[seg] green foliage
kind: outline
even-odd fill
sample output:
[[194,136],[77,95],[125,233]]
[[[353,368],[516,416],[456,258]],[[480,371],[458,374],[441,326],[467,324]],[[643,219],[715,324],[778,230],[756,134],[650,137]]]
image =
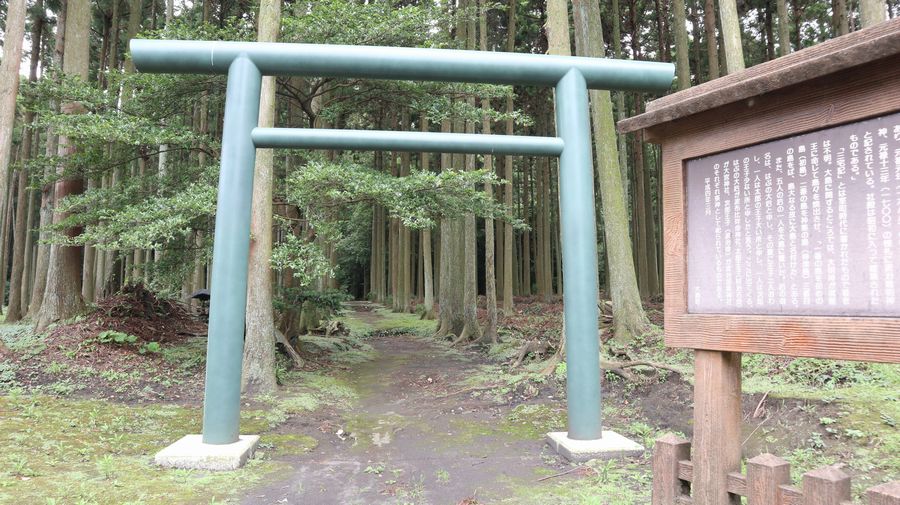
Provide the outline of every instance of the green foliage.
[[142,345],[139,350],[140,354],[151,353],[157,353],[161,352],[161,345],[157,342],[149,342]]
[[183,343],[178,345],[171,345],[161,348],[160,353],[163,359],[168,362],[175,364],[181,369],[186,371],[194,369],[201,366],[205,363],[205,356],[207,340],[205,337],[196,337],[190,339]]
[[[447,22],[447,16],[438,5],[430,3],[401,5],[380,2],[360,3],[343,0],[318,0],[312,4],[302,4],[302,15],[288,16],[282,19],[282,40],[289,42],[320,43],[363,45],[423,46],[442,39],[441,35],[424,31],[422,27],[431,25],[436,22]],[[313,7],[306,12],[307,5]]]
[[340,290],[328,289],[320,291],[300,288],[283,288],[279,291],[279,295],[274,302],[277,309],[282,310],[301,306],[305,303],[310,303],[313,307],[322,311],[329,315],[334,314],[338,314],[341,312],[343,303],[353,298],[345,292]]
[[[182,241],[215,213],[218,166],[207,166],[201,170],[193,169],[182,172],[181,177],[193,176],[196,181],[184,184],[170,177],[161,181],[167,185],[154,194],[147,195],[139,180],[134,180],[111,189],[96,189],[81,195],[69,197],[60,204],[59,211],[71,213],[69,217],[54,225],[51,229],[57,232],[50,240],[77,245],[91,243],[103,249],[149,249],[166,247],[171,244],[182,245]],[[85,227],[85,231],[71,240],[59,233],[73,226]]]
[[567,375],[567,363],[563,361],[563,362],[558,363],[554,371],[554,375],[557,380],[565,380]]
[[16,379],[16,367],[12,362],[8,361],[2,361],[0,364],[0,388],[6,388],[11,385],[15,383]]
[[452,170],[436,173],[413,170],[408,177],[395,177],[353,162],[333,162],[313,161],[288,176],[288,198],[302,208],[320,233],[329,234],[328,223],[338,220],[341,215],[346,215],[346,208],[359,203],[384,205],[391,217],[399,218],[405,226],[415,229],[433,227],[440,216],[456,217],[470,212],[480,216],[509,220],[521,225],[501,205],[476,188],[486,183],[497,184],[502,183],[493,173],[481,170],[468,172]]
[[368,474],[372,474],[380,476],[385,470],[385,467],[383,463],[379,463],[377,464],[368,466],[364,469],[364,473]]
[[273,268],[280,270],[289,269],[294,277],[301,286],[311,286],[316,279],[332,271],[330,264],[319,243],[305,240],[291,233],[284,234],[284,239],[273,247],[272,255],[270,261]]
[[290,414],[297,414],[316,410],[320,405],[319,399],[315,395],[307,393],[299,393],[291,396],[280,403],[280,408]]
[[807,358],[799,358],[786,360],[758,354],[745,357],[744,365],[755,375],[766,377],[783,384],[800,386],[821,389],[832,389],[860,384],[880,384],[890,378],[881,371],[881,365],[868,363]]
[[[96,341],[102,344],[110,344],[124,346],[135,345],[138,341],[138,337],[134,335],[112,330],[105,330],[97,335]],[[156,354],[162,352],[162,347],[160,343],[156,342],[146,342],[138,346],[138,352],[141,354]]]
[[4,334],[4,340],[8,349],[17,355],[17,359],[28,360],[40,354],[46,349],[46,345],[40,335],[37,335],[30,331],[11,333]]
[[106,455],[97,460],[96,465],[98,471],[104,479],[109,480],[113,478],[116,474],[116,460],[110,455]]
[[106,330],[97,335],[97,341],[106,344],[114,344],[123,345],[132,344],[136,342],[138,338],[137,336],[116,331],[110,330]]

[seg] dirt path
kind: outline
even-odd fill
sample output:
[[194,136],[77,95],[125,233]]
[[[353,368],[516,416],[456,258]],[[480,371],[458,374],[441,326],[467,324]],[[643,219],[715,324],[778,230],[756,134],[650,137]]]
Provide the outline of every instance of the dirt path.
[[[288,462],[294,470],[282,480],[248,492],[241,503],[250,504],[430,504],[491,503],[511,496],[512,490],[526,483],[532,484],[543,475],[557,471],[562,463],[534,433],[524,436],[509,429],[508,418],[511,408],[486,399],[472,399],[468,394],[453,394],[464,388],[458,382],[478,369],[476,358],[455,352],[423,339],[408,335],[393,335],[369,340],[378,354],[374,360],[353,367],[345,376],[359,394],[359,401],[352,410],[317,415],[301,424],[290,423],[294,428],[319,440],[319,446],[307,455],[293,457]],[[377,314],[361,311],[353,316],[370,320]]]

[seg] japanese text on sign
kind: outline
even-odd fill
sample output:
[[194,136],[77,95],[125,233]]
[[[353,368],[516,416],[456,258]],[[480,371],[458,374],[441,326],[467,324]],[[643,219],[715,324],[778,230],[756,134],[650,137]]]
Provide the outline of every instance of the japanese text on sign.
[[885,116],[687,161],[685,165],[688,313],[879,316],[900,316],[900,113]]

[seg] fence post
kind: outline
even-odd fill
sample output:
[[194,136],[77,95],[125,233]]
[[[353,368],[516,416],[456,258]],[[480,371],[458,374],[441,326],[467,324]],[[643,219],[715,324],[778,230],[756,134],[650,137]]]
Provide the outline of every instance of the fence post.
[[866,494],[868,505],[896,505],[900,504],[900,480],[880,485],[869,489]]
[[842,501],[851,501],[851,481],[849,476],[838,468],[831,466],[807,472],[803,477],[803,505],[841,505]]
[[652,505],[674,505],[676,498],[682,494],[682,484],[678,476],[678,461],[690,459],[690,442],[672,434],[668,434],[656,440],[652,463],[653,486],[652,493]]
[[771,505],[779,503],[779,486],[783,484],[790,484],[790,465],[784,460],[771,454],[761,454],[747,461],[747,481],[748,505]]

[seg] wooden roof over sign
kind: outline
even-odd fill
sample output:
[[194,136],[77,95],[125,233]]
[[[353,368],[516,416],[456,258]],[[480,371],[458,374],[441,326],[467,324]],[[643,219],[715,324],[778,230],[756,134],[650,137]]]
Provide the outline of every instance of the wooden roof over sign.
[[747,69],[649,102],[645,113],[620,121],[617,126],[621,133],[631,132],[673,121],[712,109],[774,91],[817,78],[900,54],[900,18],[896,18],[877,25],[842,36]]

